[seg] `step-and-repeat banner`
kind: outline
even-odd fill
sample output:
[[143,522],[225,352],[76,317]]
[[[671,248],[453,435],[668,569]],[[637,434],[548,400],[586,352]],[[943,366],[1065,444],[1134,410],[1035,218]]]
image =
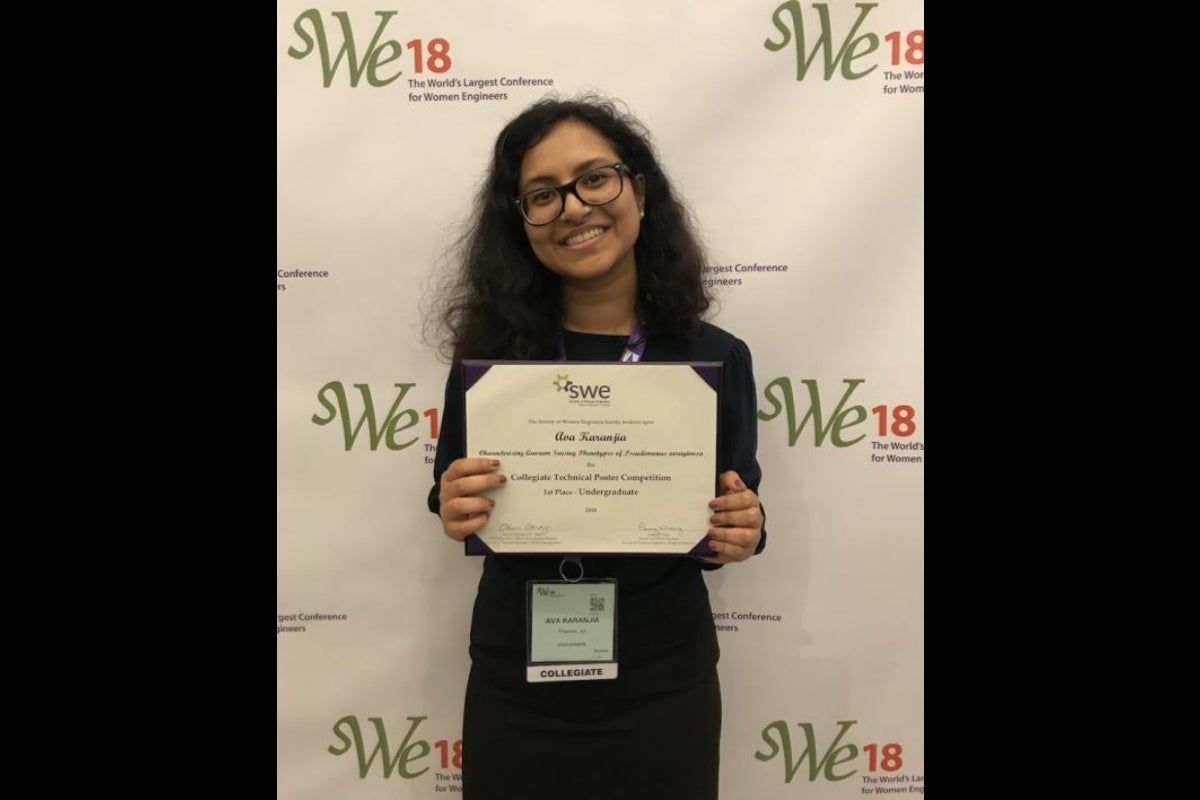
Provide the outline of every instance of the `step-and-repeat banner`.
[[448,539],[426,507],[447,367],[423,336],[423,315],[452,241],[460,234],[500,127],[545,94],[595,91],[623,101],[650,129],[667,171],[700,223],[712,257],[705,277],[718,299],[712,321],[747,341],[754,355],[769,546],[762,556],[706,574],[720,640],[724,714],[721,772],[722,798],[844,798],[924,792],[923,683],[923,119],[924,61],[923,0],[797,2],[773,0],[616,0],[587,4],[549,0],[279,1],[277,30],[278,114],[277,324],[278,416],[278,799],[427,798],[461,791],[461,702],[468,670],[468,624],[481,564]]

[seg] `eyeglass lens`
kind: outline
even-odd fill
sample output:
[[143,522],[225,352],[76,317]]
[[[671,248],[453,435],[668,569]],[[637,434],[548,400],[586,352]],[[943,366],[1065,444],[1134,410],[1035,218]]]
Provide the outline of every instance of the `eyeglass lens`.
[[619,169],[614,166],[607,166],[590,171],[563,187],[538,189],[523,195],[520,204],[520,208],[526,220],[535,225],[546,224],[557,218],[562,212],[565,206],[565,196],[567,192],[572,192],[583,202],[589,205],[601,205],[615,200],[620,194],[623,188],[623,180]]

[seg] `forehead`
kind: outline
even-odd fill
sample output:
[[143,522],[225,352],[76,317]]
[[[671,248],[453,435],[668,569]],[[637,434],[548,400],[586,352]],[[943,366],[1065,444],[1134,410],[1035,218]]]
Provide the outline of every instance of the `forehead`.
[[610,161],[619,160],[614,148],[593,126],[578,120],[568,119],[555,124],[540,141],[526,152],[521,164],[520,179],[522,184],[534,179],[545,178],[564,182],[574,177],[579,168],[595,160]]

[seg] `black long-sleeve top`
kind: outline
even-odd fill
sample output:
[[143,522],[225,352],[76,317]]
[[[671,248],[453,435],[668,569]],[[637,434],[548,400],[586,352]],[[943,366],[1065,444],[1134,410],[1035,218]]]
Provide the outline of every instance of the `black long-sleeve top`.
[[[608,682],[525,684],[525,584],[526,580],[558,580],[561,557],[488,555],[485,559],[472,619],[470,651],[474,670],[493,683],[526,689],[548,696],[629,696],[666,690],[701,678],[714,668],[719,655],[706,587],[701,572],[715,566],[686,556],[583,556],[586,576],[618,579],[618,679]],[[762,475],[756,456],[757,441],[756,396],[750,351],[743,341],[706,322],[699,338],[685,344],[650,337],[641,360],[664,362],[713,361],[723,363],[717,441],[717,471],[735,470],[749,489],[757,492]],[[462,370],[455,364],[447,380],[443,416],[428,503],[431,512],[438,513],[439,478],[452,461],[465,455]],[[627,337],[563,331],[566,356],[570,361],[618,361]],[[764,549],[767,538],[765,526],[756,553]]]

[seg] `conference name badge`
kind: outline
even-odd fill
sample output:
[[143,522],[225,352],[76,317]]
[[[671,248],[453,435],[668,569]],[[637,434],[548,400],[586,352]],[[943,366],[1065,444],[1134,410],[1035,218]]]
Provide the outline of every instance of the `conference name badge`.
[[527,581],[527,683],[544,682],[616,679],[618,671],[616,639],[616,622],[617,582],[612,579],[587,579],[576,582],[560,581]]

